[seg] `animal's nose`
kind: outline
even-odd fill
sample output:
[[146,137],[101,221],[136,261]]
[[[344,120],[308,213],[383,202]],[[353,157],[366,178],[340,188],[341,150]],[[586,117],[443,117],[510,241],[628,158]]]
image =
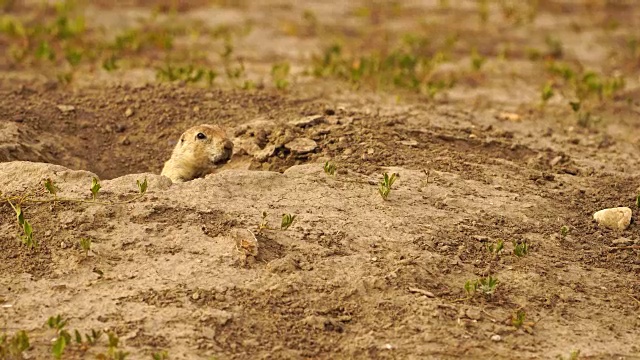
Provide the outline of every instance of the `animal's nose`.
[[233,150],[233,143],[229,140],[225,140],[223,145],[224,147],[224,149],[229,150]]

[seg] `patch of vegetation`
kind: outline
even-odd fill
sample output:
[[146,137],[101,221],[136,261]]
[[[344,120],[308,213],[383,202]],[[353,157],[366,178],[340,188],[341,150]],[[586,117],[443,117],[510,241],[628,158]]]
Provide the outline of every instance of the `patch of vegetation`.
[[472,69],[475,71],[480,71],[483,65],[486,61],[486,58],[479,54],[476,49],[473,49],[471,53],[471,61]]
[[91,249],[91,243],[92,243],[90,238],[81,238],[79,242],[79,244],[81,248],[85,253],[85,255],[89,255],[88,254]]
[[513,247],[514,245],[513,253],[518,257],[523,257],[528,254],[529,249],[526,241],[519,242],[513,241]]
[[524,323],[526,318],[526,314],[524,310],[520,309],[516,311],[516,313],[512,315],[512,325],[517,328],[519,329]]
[[488,244],[487,247],[488,251],[496,256],[503,250],[504,246],[504,241],[500,239],[494,244]]
[[168,352],[163,350],[163,351],[153,353],[152,355],[152,359],[155,360],[167,360],[171,359],[169,357]]
[[405,36],[400,43],[390,50],[380,50],[363,53],[359,51],[357,55],[352,55],[346,52],[341,45],[335,44],[327,48],[322,55],[314,57],[311,73],[317,77],[332,77],[347,81],[358,87],[367,86],[377,89],[384,89],[388,88],[409,90],[418,93],[433,96],[444,89],[452,87],[454,83],[453,79],[439,79],[433,76],[433,71],[439,63],[444,62],[444,55],[440,52],[433,54],[429,49],[427,39],[413,36]]
[[0,359],[24,359],[23,352],[29,349],[30,345],[29,338],[26,332],[24,330],[16,332],[13,336],[9,336],[5,334],[0,335]]
[[465,282],[464,287],[466,293],[471,297],[477,292],[481,293],[487,296],[491,296],[495,293],[497,286],[499,282],[498,279],[493,277],[490,275],[485,278],[482,278],[474,280],[469,280]]
[[549,83],[546,83],[541,92],[541,99],[543,104],[546,104],[549,99],[554,95],[553,87],[552,83],[548,82]]
[[581,102],[594,98],[594,97],[602,101],[603,99],[612,98],[625,87],[625,81],[623,77],[619,75],[609,76],[605,76],[592,71],[576,71],[569,65],[565,63],[556,61],[551,61],[547,63],[546,69],[549,73],[555,76],[559,76],[574,94],[577,99]]
[[275,87],[279,90],[285,90],[290,84],[288,78],[290,70],[290,66],[288,62],[278,63],[273,65],[271,70],[271,74]]
[[281,230],[287,230],[293,223],[296,217],[296,215],[287,214],[283,214],[281,224]]
[[560,233],[562,238],[564,239],[569,234],[570,230],[570,228],[568,226],[564,225],[561,228]]
[[95,177],[93,177],[91,186],[90,190],[92,194],[92,195],[94,202],[97,198],[98,193],[101,187],[101,186],[98,179]]
[[337,169],[335,164],[330,162],[331,161],[326,161],[323,167],[325,173],[329,175],[334,176],[336,172]]
[[[281,221],[280,230],[284,231],[288,229],[292,225],[295,220],[297,216],[290,214],[283,214]],[[268,217],[268,213],[265,211],[263,211],[261,221],[257,228],[259,234],[265,230],[277,230],[277,228],[274,228],[269,225]]]
[[[93,177],[90,189],[92,197],[92,200],[77,198],[67,198],[59,197],[58,194],[62,190],[49,177],[43,181],[44,190],[52,196],[51,198],[39,198],[35,197],[29,192],[19,196],[7,196],[0,192],[0,202],[7,202],[13,209],[16,215],[16,221],[22,232],[18,237],[21,242],[26,246],[33,249],[39,245],[33,234],[33,228],[30,222],[25,218],[25,214],[22,205],[32,203],[53,203],[54,205],[59,202],[93,203],[106,205],[123,204],[129,203],[138,199],[145,195],[148,185],[147,180],[142,181],[138,180],[136,181],[139,190],[139,194],[127,200],[119,202],[97,201],[97,196],[101,187],[98,179]],[[86,239],[84,244],[90,247],[90,240]],[[83,245],[83,239],[81,242],[81,247],[88,252]]]
[[218,75],[214,70],[203,68],[193,66],[195,65],[176,66],[169,63],[156,69],[156,78],[160,81],[174,82],[175,81],[182,81],[193,84],[203,82],[210,86],[212,85]]
[[395,173],[391,175],[385,172],[383,175],[383,178],[380,184],[378,189],[381,196],[386,201],[391,191],[391,188],[396,179],[399,178],[399,174]]
[[565,358],[564,356],[560,355],[557,356],[557,359],[562,360],[578,360],[580,355],[580,350],[572,350],[569,355],[569,356]]

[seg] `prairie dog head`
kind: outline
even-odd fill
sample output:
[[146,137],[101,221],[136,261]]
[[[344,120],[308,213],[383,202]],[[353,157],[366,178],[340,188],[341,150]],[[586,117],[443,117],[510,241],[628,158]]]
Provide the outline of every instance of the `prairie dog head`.
[[166,162],[161,174],[168,177],[174,182],[179,182],[188,181],[198,177],[201,177],[211,172],[216,166],[227,162],[231,157],[233,148],[233,144],[227,137],[223,129],[215,125],[209,125],[203,124],[191,128],[185,131],[181,136],[173,151],[170,159]]

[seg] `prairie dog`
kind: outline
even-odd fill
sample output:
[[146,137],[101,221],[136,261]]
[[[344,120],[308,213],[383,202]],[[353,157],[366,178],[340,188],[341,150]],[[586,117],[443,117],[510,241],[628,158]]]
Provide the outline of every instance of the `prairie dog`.
[[233,143],[227,137],[224,131],[219,126],[202,124],[191,128],[185,131],[181,136],[173,151],[170,159],[165,162],[161,175],[166,176],[174,182],[183,182],[202,177],[211,172],[216,166],[227,162],[231,158],[233,147]]

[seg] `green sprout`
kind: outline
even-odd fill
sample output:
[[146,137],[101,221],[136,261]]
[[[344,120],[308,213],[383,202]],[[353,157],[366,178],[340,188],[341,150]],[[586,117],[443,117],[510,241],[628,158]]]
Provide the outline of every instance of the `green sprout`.
[[476,49],[472,49],[471,55],[472,69],[475,71],[479,71],[483,65],[486,61],[486,58],[479,54]]
[[391,191],[391,188],[396,179],[400,176],[396,173],[393,173],[390,177],[386,171],[383,175],[383,179],[380,184],[379,187],[379,192],[383,199],[386,201]]
[[290,70],[290,66],[288,62],[284,62],[282,63],[278,63],[273,65],[271,71],[271,75],[273,79],[275,87],[279,90],[285,90],[289,85],[289,81],[286,79],[289,75]]
[[10,203],[16,213],[16,216],[18,224],[23,230],[23,234],[19,238],[23,244],[29,247],[29,248],[33,248],[37,246],[37,242],[33,238],[33,229],[31,224],[24,217],[24,213],[20,205],[14,205]]
[[473,295],[478,291],[479,291],[485,295],[493,295],[499,282],[497,278],[493,278],[490,274],[487,278],[483,278],[475,280],[467,280],[464,285],[465,292],[467,293],[469,297]]
[[564,225],[561,228],[560,233],[562,237],[562,238],[566,238],[566,237],[569,233],[570,232],[570,228],[568,226]]
[[287,214],[283,214],[282,218],[281,227],[282,230],[286,230],[291,226],[294,221],[296,217],[296,215]]
[[478,283],[476,279],[476,281],[471,280],[467,280],[464,285],[465,292],[469,295],[467,296],[472,296],[476,291],[478,287]]
[[554,94],[552,85],[549,81],[548,83],[546,83],[542,90],[541,97],[543,103],[546,103]]
[[526,242],[526,241],[519,243],[515,242],[517,241],[513,241],[514,248],[513,252],[516,256],[521,257],[525,256],[528,252],[528,246]]
[[115,333],[109,332],[108,335],[108,353],[110,358],[116,360],[125,360],[129,353],[119,350],[117,350],[119,342],[119,338],[118,337]]
[[495,253],[493,254],[497,255],[503,250],[504,246],[504,241],[500,239],[495,243],[497,244],[489,244],[487,247],[490,253]]
[[516,312],[516,313],[512,315],[512,322],[513,326],[519,329],[524,323],[524,322],[526,318],[526,314],[524,310],[520,309]]
[[100,330],[96,330],[92,329],[91,332],[91,334],[85,334],[86,342],[90,344],[91,345],[95,345],[100,338],[102,334],[102,331]]
[[323,168],[325,173],[329,175],[334,176],[337,168],[336,169],[336,165],[328,161],[324,164],[324,166]]
[[146,177],[143,182],[140,182],[140,180],[136,180],[136,183],[138,187],[140,194],[145,194],[148,187],[148,183]]
[[16,332],[13,336],[9,337],[6,334],[0,335],[0,359],[22,359],[24,358],[22,353],[28,349],[29,349],[30,345],[29,339],[27,334],[24,330]]
[[57,337],[53,343],[52,348],[52,352],[53,356],[57,359],[61,358],[67,345],[71,343],[71,336],[65,328],[67,320],[63,319],[61,315],[58,315],[54,317],[53,316],[48,319],[46,324],[52,329],[56,330]]
[[92,242],[91,239],[87,238],[81,238],[79,242],[81,248],[88,256],[88,253],[90,250]]
[[99,180],[95,177],[93,177],[91,187],[90,189],[93,197],[94,202],[95,201],[97,197],[99,191],[101,187],[100,183],[99,185]]
[[636,197],[636,206],[640,208],[640,195],[639,193]]
[[166,351],[162,351],[154,353],[152,355],[153,360],[168,360],[169,358],[168,352],[165,350]]
[[46,190],[56,198],[57,197],[57,193],[61,191],[59,187],[49,178],[47,178],[44,182],[44,186]]
[[102,68],[108,72],[110,72],[118,69],[117,61],[118,59],[114,56],[109,56],[104,60],[102,64]]
[[579,112],[581,107],[581,103],[580,101],[576,101],[574,102],[569,102],[570,105],[572,109],[575,113]]
[[477,289],[486,295],[493,295],[499,282],[497,278],[493,278],[490,274],[487,278],[482,278],[478,280],[477,285]]
[[267,218],[268,215],[266,211],[263,211],[262,214],[262,218],[260,223],[258,226],[258,232],[262,232],[262,230],[266,229],[270,229],[269,224]]

